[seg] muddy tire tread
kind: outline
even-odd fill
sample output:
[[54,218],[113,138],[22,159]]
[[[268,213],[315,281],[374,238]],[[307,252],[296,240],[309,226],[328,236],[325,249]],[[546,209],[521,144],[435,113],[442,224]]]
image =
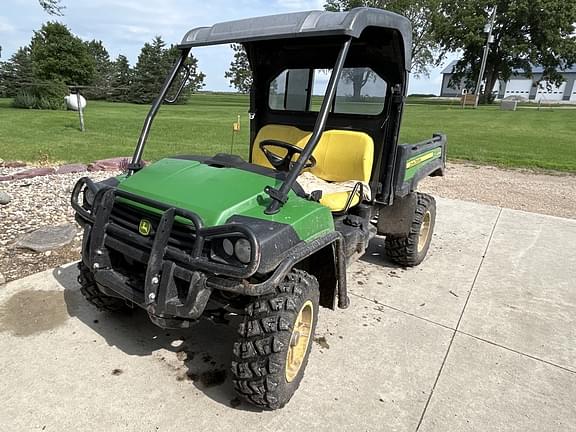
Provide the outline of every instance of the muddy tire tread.
[[[414,217],[409,234],[405,236],[387,236],[385,240],[385,251],[388,257],[394,262],[404,267],[412,267],[421,263],[427,253],[430,241],[421,253],[418,252],[418,245],[420,229],[426,211],[431,210],[434,222],[436,211],[436,203],[434,197],[430,195],[422,193],[417,193],[417,203]],[[430,237],[431,237],[434,224],[431,227]]]
[[[299,373],[295,380],[290,383],[282,382],[285,378],[285,349],[290,342],[292,331],[292,325],[303,303],[312,296],[315,300],[315,312],[316,316],[319,292],[318,283],[315,277],[301,270],[293,269],[277,288],[275,293],[258,298],[247,306],[244,321],[239,327],[239,340],[234,344],[233,353],[232,371],[234,388],[238,395],[252,404],[264,409],[278,409],[286,404],[299,385],[307,362],[310,346],[305,356]],[[314,321],[311,336],[313,338],[315,322]]]

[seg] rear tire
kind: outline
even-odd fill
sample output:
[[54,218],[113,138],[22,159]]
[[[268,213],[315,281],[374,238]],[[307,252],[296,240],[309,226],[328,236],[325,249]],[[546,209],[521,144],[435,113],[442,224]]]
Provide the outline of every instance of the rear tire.
[[410,231],[408,235],[401,236],[391,235],[386,237],[385,242],[385,248],[387,256],[393,261],[398,264],[405,267],[410,267],[419,265],[424,259],[429,249],[435,224],[436,214],[436,203],[434,198],[430,195],[421,193],[417,193],[417,204]]
[[86,300],[98,308],[99,310],[118,313],[121,312],[128,313],[132,311],[133,309],[127,301],[122,299],[106,295],[99,290],[92,273],[84,263],[80,262],[78,266],[80,273],[78,277],[78,281],[80,285],[80,290]]
[[291,398],[301,383],[310,352],[318,316],[319,294],[319,284],[315,277],[301,270],[293,269],[276,289],[275,293],[260,297],[246,308],[246,314],[243,322],[239,327],[240,339],[234,344],[232,368],[234,388],[239,396],[250,403],[265,409],[281,409]]

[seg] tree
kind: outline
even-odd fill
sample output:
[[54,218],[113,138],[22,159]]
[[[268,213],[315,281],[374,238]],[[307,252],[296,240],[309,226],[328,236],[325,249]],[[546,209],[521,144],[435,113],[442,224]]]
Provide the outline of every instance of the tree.
[[69,85],[89,85],[94,76],[95,61],[84,42],[72,34],[65,25],[55,22],[48,22],[38,31],[34,32],[30,47],[33,72],[34,77],[39,80],[52,81],[60,80]]
[[82,93],[89,99],[99,100],[105,99],[110,91],[110,88],[112,76],[112,63],[109,54],[101,41],[93,40],[85,43],[92,57],[95,65],[94,76],[89,88],[85,89]]
[[[190,75],[189,75],[184,88],[179,98],[178,102],[181,103],[185,102],[191,94],[200,90],[205,85],[204,80],[206,76],[198,68],[198,61],[194,56],[189,55],[185,62],[185,67],[190,70]],[[165,52],[166,75],[180,56],[181,51],[177,47],[173,45]],[[181,83],[181,80],[186,78],[186,71],[181,71],[180,81],[177,79],[168,95],[172,99],[178,89],[178,84]]]
[[51,15],[62,16],[63,14],[63,10],[65,7],[60,4],[60,0],[38,0],[40,5],[47,13]]
[[352,96],[354,100],[359,100],[361,97],[361,92],[362,88],[366,85],[368,81],[376,79],[376,77],[373,71],[369,68],[353,68],[349,69],[346,69],[343,71],[342,78],[345,82],[352,83],[353,89],[353,94]]
[[[136,103],[149,103],[157,97],[169,71],[173,65],[180,52],[176,47],[165,48],[165,42],[158,36],[150,43],[146,43],[142,49],[136,65],[134,69],[134,74],[129,97],[130,101]],[[203,87],[205,75],[197,70],[197,60],[191,55],[184,64],[191,69],[190,77],[179,101],[183,102],[190,93]],[[178,83],[175,83],[175,88],[171,91],[176,91]]]
[[137,63],[134,69],[134,78],[130,94],[130,101],[136,103],[150,103],[158,94],[165,77],[165,66],[163,63],[163,55],[165,44],[161,37],[157,36],[151,43],[145,43],[139,55]]
[[534,64],[542,66],[544,71],[541,79],[557,85],[561,84],[563,78],[559,72],[571,67],[576,61],[576,41],[574,37],[576,17],[576,3],[572,1],[555,0],[441,0],[433,23],[436,39],[443,49],[450,51],[462,51],[462,55],[454,70],[453,83],[463,82],[470,88],[476,87],[486,35],[483,31],[492,7],[497,5],[497,13],[493,33],[494,40],[489,50],[485,75],[485,92],[480,97],[481,102],[490,102],[493,97],[492,90],[498,80],[508,81],[511,77],[522,71],[531,76]]
[[32,83],[33,79],[32,63],[29,47],[21,47],[7,62],[3,62],[0,66],[0,94],[4,97],[15,97],[16,95],[24,85]]
[[433,18],[437,12],[437,5],[440,0],[326,0],[325,9],[329,11],[347,11],[357,7],[371,7],[389,10],[397,13],[406,17],[411,21],[413,30],[412,51],[412,73],[417,76],[421,75],[425,76],[429,76],[429,67],[438,65],[442,57],[438,51],[438,45],[434,37],[432,22]]
[[111,70],[110,91],[106,100],[117,102],[124,102],[128,101],[129,90],[132,83],[132,77],[133,73],[131,69],[127,58],[123,55],[119,55],[116,60],[112,64]]
[[225,74],[225,78],[229,79],[231,85],[241,93],[249,93],[252,85],[252,74],[246,52],[242,44],[232,44],[231,47],[234,52],[234,59],[230,64],[230,68]]

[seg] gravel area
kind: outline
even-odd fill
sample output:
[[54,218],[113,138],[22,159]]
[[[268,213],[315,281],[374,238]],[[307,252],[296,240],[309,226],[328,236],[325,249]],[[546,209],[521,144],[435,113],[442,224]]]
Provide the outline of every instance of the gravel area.
[[[8,205],[0,205],[0,280],[4,276],[7,282],[78,259],[80,255],[81,237],[80,229],[72,243],[56,250],[40,253],[14,247],[15,242],[25,234],[43,226],[53,226],[65,223],[76,223],[69,202],[71,190],[78,179],[87,174],[97,181],[116,175],[114,171],[55,175],[0,182],[0,192],[8,193],[12,199]],[[420,190],[442,197],[471,201],[568,218],[576,218],[576,175],[545,174],[522,170],[508,170],[485,166],[450,163],[447,168],[447,176],[426,179],[421,185]],[[0,176],[14,174],[22,169],[0,168]]]
[[[81,173],[54,175],[18,180],[0,182],[0,190],[10,195],[12,199],[8,205],[0,205],[0,273],[9,281],[61,265],[79,258],[81,247],[81,232],[74,220],[74,214],[70,204],[70,196],[72,188],[78,179],[87,175],[98,181],[116,175],[114,172],[96,172],[88,173]],[[23,235],[43,226],[55,226],[66,223],[73,223],[78,229],[78,233],[72,243],[56,250],[39,253],[24,249],[16,248],[15,244]],[[0,175],[11,175],[23,169],[0,168]]]
[[458,199],[554,216],[576,219],[576,175],[556,173],[545,173],[526,170],[504,169],[488,166],[448,163],[445,177],[431,177],[424,180],[420,185],[419,190],[441,197]]

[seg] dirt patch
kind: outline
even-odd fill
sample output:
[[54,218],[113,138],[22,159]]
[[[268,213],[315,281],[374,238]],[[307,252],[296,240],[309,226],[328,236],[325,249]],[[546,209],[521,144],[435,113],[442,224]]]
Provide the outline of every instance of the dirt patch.
[[321,348],[325,349],[329,349],[330,347],[326,339],[326,337],[322,336],[320,337],[318,337],[314,338],[314,342],[316,342]]
[[224,369],[213,369],[215,370],[210,370],[197,374],[191,371],[188,371],[187,375],[190,379],[196,383],[201,385],[206,388],[218,386],[222,384],[226,381],[227,375],[227,371]]
[[0,331],[7,331],[18,337],[24,337],[51,330],[65,323],[69,317],[67,311],[63,293],[60,291],[43,291],[28,290],[18,292],[10,297],[0,308]]

